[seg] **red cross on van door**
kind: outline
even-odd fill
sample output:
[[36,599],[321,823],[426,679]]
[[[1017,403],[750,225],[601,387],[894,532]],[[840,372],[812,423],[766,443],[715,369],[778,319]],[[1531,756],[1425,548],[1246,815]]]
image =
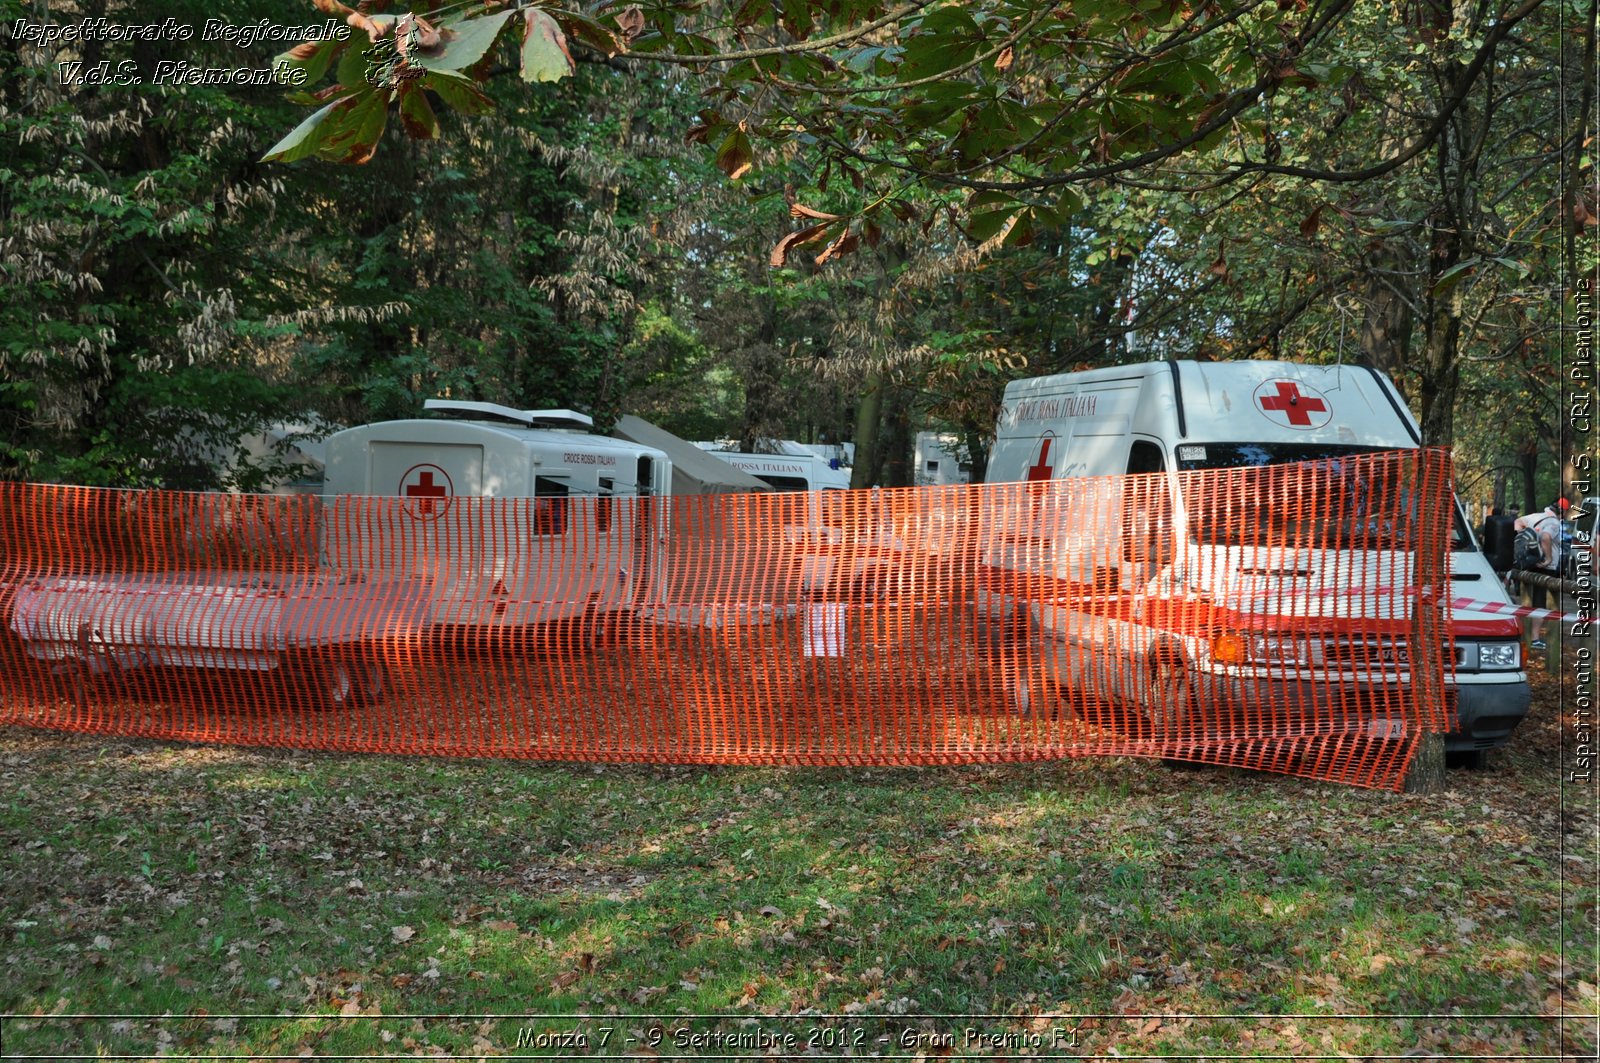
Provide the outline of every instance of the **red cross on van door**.
[[1267,419],[1281,426],[1304,430],[1314,430],[1327,424],[1332,418],[1331,406],[1324,396],[1314,389],[1291,380],[1279,379],[1265,382],[1256,388],[1254,398],[1259,409]]
[[1047,431],[1041,439],[1039,452],[1036,462],[1026,470],[1026,481],[1050,480],[1053,476],[1053,464],[1050,457],[1052,446],[1055,441],[1053,433]]
[[430,463],[422,463],[411,467],[402,476],[398,493],[406,499],[405,510],[414,518],[428,520],[439,516],[448,508],[450,499],[453,495],[453,483],[445,469]]

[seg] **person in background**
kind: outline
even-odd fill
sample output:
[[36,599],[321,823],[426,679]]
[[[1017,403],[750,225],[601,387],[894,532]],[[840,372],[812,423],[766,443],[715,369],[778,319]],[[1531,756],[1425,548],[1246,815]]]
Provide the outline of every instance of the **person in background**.
[[[1540,563],[1526,570],[1543,575],[1560,577],[1562,560],[1562,522],[1569,508],[1568,500],[1563,497],[1553,502],[1541,512],[1517,518],[1513,526],[1517,532],[1531,527],[1539,537]],[[1525,583],[1531,606],[1537,609],[1546,609],[1547,588],[1531,583]],[[1541,617],[1534,621],[1530,649],[1543,652],[1548,647],[1542,636],[1546,619]],[[1560,603],[1560,592],[1554,596],[1558,607]]]
[[1497,506],[1492,506],[1488,510],[1482,523],[1478,531],[1478,539],[1480,546],[1486,545],[1488,541],[1488,530],[1490,523],[1490,519],[1501,515],[1501,509]]

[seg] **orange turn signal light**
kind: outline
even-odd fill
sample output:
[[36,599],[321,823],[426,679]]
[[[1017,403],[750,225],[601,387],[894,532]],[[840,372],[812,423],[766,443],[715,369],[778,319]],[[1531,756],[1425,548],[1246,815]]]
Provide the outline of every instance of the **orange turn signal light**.
[[1212,646],[1212,657],[1216,662],[1229,664],[1243,664],[1246,660],[1246,647],[1243,639],[1237,635],[1229,634],[1223,634],[1214,638]]

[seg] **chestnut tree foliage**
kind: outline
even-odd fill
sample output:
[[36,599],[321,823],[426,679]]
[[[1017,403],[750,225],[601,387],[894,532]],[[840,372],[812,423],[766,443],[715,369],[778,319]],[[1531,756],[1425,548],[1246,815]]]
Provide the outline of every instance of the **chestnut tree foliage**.
[[[1396,376],[1433,441],[1448,442],[1491,483],[1543,494],[1569,441],[1558,436],[1562,293],[1594,263],[1593,83],[1595,0],[1087,0],[1066,4],[1029,0],[701,0],[690,2],[299,0],[295,6],[245,0],[226,19],[344,23],[350,37],[253,51],[284,83],[267,87],[66,85],[54,74],[61,59],[239,63],[225,45],[100,43],[91,57],[33,43],[0,53],[0,126],[17,149],[0,164],[0,251],[13,297],[0,311],[0,474],[115,483],[209,484],[193,440],[312,411],[339,423],[412,413],[431,394],[641,414],[692,437],[855,439],[858,483],[907,481],[910,437],[923,426],[960,433],[979,470],[1000,389],[1012,377],[1161,357],[1369,360]],[[134,0],[78,0],[50,6],[51,19],[146,17]],[[161,12],[199,24],[218,11],[176,0]],[[0,0],[5,27],[34,9]]]

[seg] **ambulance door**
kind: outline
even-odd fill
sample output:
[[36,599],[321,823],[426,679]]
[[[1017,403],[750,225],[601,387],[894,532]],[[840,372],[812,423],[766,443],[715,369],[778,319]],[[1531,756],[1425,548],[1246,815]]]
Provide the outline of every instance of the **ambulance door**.
[[367,446],[366,493],[398,497],[394,520],[365,522],[373,539],[376,566],[367,569],[374,574],[422,576],[432,584],[436,619],[442,622],[467,622],[465,602],[474,596],[485,565],[484,548],[474,506],[484,491],[485,447],[475,443],[413,442],[375,438]]
[[1171,640],[1159,627],[1165,613],[1150,601],[1149,589],[1160,573],[1173,563],[1175,547],[1173,506],[1163,446],[1151,438],[1135,438],[1130,446],[1117,529],[1120,560],[1116,599],[1108,624],[1108,664],[1115,670],[1114,687],[1122,698],[1131,699],[1148,695],[1147,675],[1157,649]]
[[654,530],[657,518],[654,508],[658,501],[655,490],[655,461],[648,455],[640,455],[637,459],[635,486],[638,501],[634,509],[632,541],[633,602],[636,608],[646,603],[655,585],[656,552],[654,548]]

